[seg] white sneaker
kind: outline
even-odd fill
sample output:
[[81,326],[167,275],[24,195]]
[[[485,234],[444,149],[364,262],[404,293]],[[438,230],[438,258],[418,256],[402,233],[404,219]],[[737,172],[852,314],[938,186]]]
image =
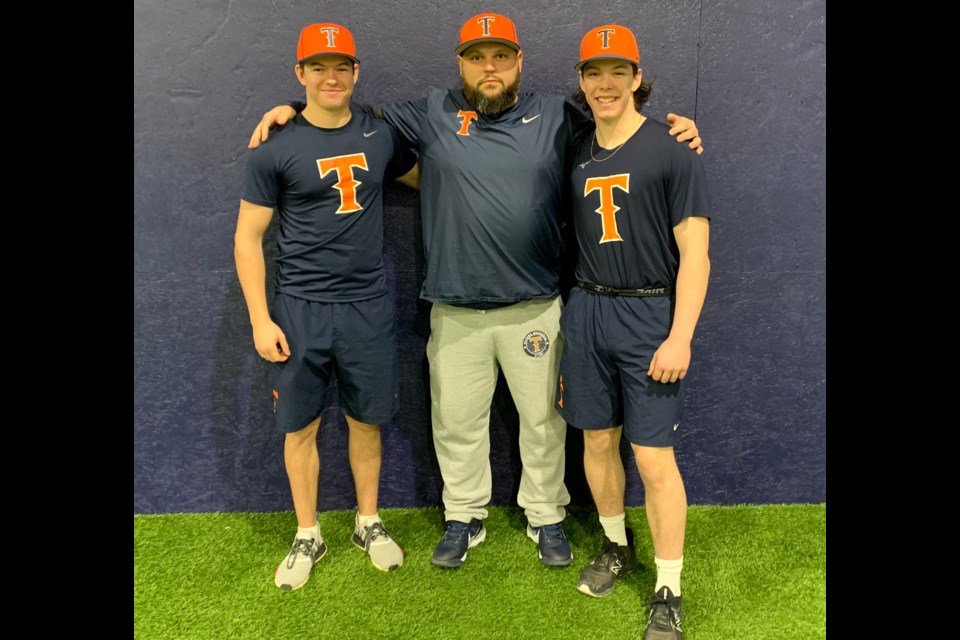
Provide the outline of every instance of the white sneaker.
[[362,528],[357,524],[351,540],[359,548],[368,554],[373,565],[383,571],[394,571],[402,565],[404,552],[390,536],[380,521],[376,521]]
[[275,585],[281,589],[287,591],[299,589],[308,581],[312,568],[327,552],[327,545],[322,541],[318,542],[313,538],[297,538],[285,559],[278,567],[275,572]]

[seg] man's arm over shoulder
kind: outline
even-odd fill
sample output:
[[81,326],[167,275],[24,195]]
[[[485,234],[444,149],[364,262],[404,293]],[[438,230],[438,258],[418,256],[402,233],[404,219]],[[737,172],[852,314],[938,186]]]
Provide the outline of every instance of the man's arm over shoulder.
[[268,139],[270,130],[285,124],[298,113],[305,109],[306,103],[301,101],[292,101],[287,105],[279,105],[266,112],[263,116],[260,122],[254,130],[248,143],[248,148],[252,149],[257,148],[260,144]]
[[385,121],[396,129],[404,144],[415,149],[419,145],[424,123],[428,114],[428,98],[425,97],[417,100],[384,104],[373,108],[373,116]]
[[699,156],[703,151],[702,142],[696,125],[694,121],[688,118],[672,113],[668,113],[666,117],[668,125],[671,127],[668,132],[670,136],[675,136],[678,142],[684,142],[689,140],[689,148],[695,150]]

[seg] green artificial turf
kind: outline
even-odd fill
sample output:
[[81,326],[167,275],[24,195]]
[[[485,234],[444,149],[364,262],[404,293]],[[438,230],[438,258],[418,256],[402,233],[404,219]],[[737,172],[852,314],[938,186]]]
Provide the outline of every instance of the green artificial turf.
[[[577,576],[599,550],[603,537],[594,509],[571,508],[563,524],[575,555],[572,567],[548,568],[538,562],[535,544],[525,537],[526,518],[518,508],[493,507],[486,522],[487,540],[469,552],[467,563],[459,569],[441,569],[430,564],[431,551],[444,533],[441,509],[381,509],[384,524],[406,552],[404,566],[391,574],[377,570],[351,542],[353,511],[321,512],[320,523],[329,552],[315,567],[308,583],[298,591],[284,592],[274,586],[272,573],[289,549],[296,526],[294,512],[134,515],[134,637],[141,640],[192,639],[256,640],[521,639],[640,639],[656,574],[644,509],[627,508],[627,524],[635,529],[641,568],[619,580],[612,595],[595,599],[576,591]],[[816,640],[826,638],[826,505],[690,506],[689,510],[682,581],[685,640]]]

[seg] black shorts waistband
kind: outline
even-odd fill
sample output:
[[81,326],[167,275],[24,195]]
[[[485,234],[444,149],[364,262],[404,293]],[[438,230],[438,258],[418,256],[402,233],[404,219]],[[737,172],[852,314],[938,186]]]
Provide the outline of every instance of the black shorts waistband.
[[612,296],[660,297],[673,296],[673,287],[652,287],[641,289],[617,289],[578,280],[577,285],[584,290],[601,295]]

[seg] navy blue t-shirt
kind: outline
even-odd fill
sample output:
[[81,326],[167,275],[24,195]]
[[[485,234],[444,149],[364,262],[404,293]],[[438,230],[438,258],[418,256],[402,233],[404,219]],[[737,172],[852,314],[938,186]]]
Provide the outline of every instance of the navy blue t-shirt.
[[304,299],[319,302],[340,302],[370,299],[387,292],[383,266],[383,212],[382,187],[385,181],[401,176],[411,169],[417,159],[401,143],[396,131],[384,122],[353,110],[352,118],[345,126],[335,129],[325,129],[310,124],[300,113],[252,152],[248,159],[241,198],[253,204],[277,208],[279,221],[276,291]]
[[424,99],[380,106],[380,116],[397,128],[405,142],[419,151],[421,206],[426,272],[420,295],[424,300],[482,308],[486,305],[509,304],[533,298],[550,298],[558,295],[558,269],[562,244],[559,225],[560,205],[566,178],[565,164],[576,131],[590,121],[563,97],[522,91],[515,105],[493,118],[477,113],[460,90],[432,90]]
[[672,229],[686,217],[697,216],[709,218],[706,178],[702,161],[695,151],[666,134],[670,126],[648,117],[640,128],[614,153],[597,145],[593,135],[585,135],[578,146],[572,169],[570,186],[575,228],[580,252],[576,275],[578,279],[605,286],[621,289],[675,286],[680,255]]

